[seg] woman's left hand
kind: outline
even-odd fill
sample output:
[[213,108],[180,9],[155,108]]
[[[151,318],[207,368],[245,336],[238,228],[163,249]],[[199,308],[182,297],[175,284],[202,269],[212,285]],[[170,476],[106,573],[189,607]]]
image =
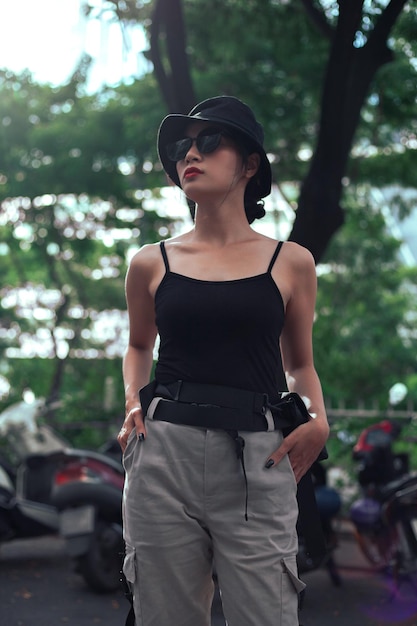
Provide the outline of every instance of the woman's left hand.
[[303,424],[298,427],[283,439],[282,444],[270,456],[266,461],[265,467],[269,469],[275,466],[288,454],[297,484],[303,476],[317,459],[327,440],[329,432],[329,427],[327,422],[322,422],[312,418],[308,423]]

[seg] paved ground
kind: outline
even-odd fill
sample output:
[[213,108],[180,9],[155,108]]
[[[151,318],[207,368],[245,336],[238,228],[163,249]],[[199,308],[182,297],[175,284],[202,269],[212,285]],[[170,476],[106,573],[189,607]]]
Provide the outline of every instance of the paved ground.
[[[94,626],[123,626],[128,608],[127,602],[121,592],[105,595],[94,594],[86,588],[81,578],[72,572],[62,542],[54,537],[28,541],[17,541],[2,546],[0,553],[0,626]],[[303,576],[308,585],[303,609],[300,615],[302,626],[417,626],[417,593],[408,585],[403,585],[396,601],[389,601],[390,583],[370,570],[356,547],[349,529],[344,527],[341,536],[340,545],[335,554],[344,583],[338,588],[333,586],[325,570],[313,572]],[[219,599],[216,598],[213,608],[212,626],[224,626]]]
[[335,554],[342,578],[342,585],[336,588],[330,583],[327,571],[319,570],[302,577],[307,584],[307,590],[303,609],[300,614],[300,623],[306,626],[417,626],[417,593],[409,584],[403,583],[396,599],[392,601],[392,585],[390,580],[372,571],[358,549],[349,528],[345,528],[339,546]]

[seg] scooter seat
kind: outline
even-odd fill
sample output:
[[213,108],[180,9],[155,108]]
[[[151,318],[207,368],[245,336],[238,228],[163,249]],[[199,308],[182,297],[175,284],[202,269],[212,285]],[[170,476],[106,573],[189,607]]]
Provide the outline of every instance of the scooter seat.
[[380,489],[380,494],[382,502],[386,502],[387,501],[396,495],[401,491],[410,487],[415,486],[417,487],[417,474],[408,474],[392,481],[387,484]]

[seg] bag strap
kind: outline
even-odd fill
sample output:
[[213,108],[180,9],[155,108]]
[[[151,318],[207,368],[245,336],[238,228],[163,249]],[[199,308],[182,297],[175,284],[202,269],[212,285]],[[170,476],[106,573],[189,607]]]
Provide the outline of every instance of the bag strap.
[[326,554],[326,543],[315,495],[314,487],[311,472],[309,469],[298,483],[297,490],[297,499],[299,510],[299,515],[297,525],[298,532],[304,539],[307,556],[311,559],[314,564],[320,564]]
[[249,391],[247,390],[218,385],[197,383],[179,380],[168,384],[162,384],[158,383],[156,387],[156,393],[166,398],[185,403],[210,404],[218,407],[248,410],[257,413],[264,414],[269,404],[269,399],[268,394]]
[[125,596],[130,603],[130,607],[129,612],[126,619],[125,626],[136,626],[136,624],[133,603],[133,594],[124,574],[123,569],[120,572],[120,580],[122,588]]
[[132,605],[129,611],[128,615],[126,619],[125,626],[136,626],[135,616],[134,612],[133,605]]

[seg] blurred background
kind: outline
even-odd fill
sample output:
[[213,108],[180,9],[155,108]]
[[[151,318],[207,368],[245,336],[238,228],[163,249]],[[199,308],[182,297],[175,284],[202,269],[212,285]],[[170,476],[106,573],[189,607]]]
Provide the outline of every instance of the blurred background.
[[[266,147],[273,167],[274,190],[266,202],[267,216],[254,227],[274,237],[297,241],[311,250],[316,260],[319,286],[314,334],[315,356],[331,422],[330,465],[350,469],[352,442],[361,429],[392,411],[387,392],[398,381],[406,385],[407,393],[394,409],[399,420],[413,415],[417,400],[417,129],[416,102],[417,68],[417,1],[394,0],[337,2],[328,0],[72,0],[20,0],[3,6],[0,42],[0,410],[21,399],[42,398],[55,404],[47,419],[75,445],[95,448],[117,432],[125,411],[120,362],[128,340],[123,281],[130,257],[142,245],[168,237],[192,225],[188,207],[180,191],[169,186],[157,159],[155,143],[159,122],[168,112],[187,112],[199,100],[218,94],[236,95],[253,107],[264,126]],[[414,456],[415,420],[406,420],[400,447]]]

